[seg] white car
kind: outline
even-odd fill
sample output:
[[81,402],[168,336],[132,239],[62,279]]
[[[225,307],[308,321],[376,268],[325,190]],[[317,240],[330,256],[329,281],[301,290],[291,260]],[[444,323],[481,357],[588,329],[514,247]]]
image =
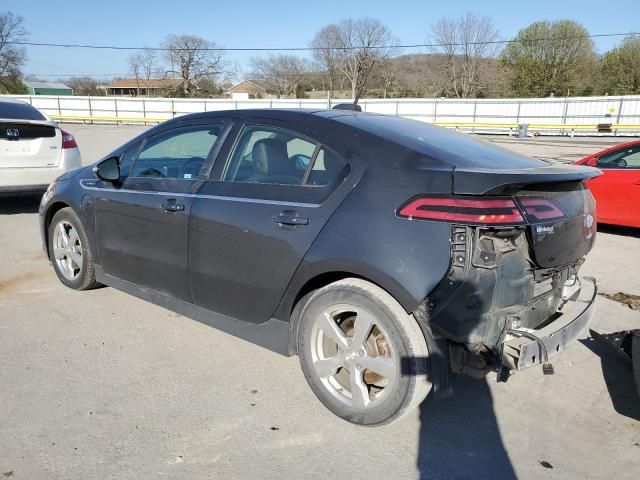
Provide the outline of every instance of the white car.
[[52,120],[31,105],[18,100],[6,97],[0,97],[0,194],[5,193],[37,192],[44,191],[51,182],[67,171],[81,166],[81,154],[73,136],[63,130]]

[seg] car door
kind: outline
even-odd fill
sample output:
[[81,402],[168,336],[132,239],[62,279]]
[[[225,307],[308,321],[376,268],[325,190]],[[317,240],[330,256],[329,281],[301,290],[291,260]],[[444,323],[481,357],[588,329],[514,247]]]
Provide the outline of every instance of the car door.
[[193,202],[190,229],[190,277],[195,304],[234,318],[259,324],[268,320],[278,304],[289,282],[308,249],[335,209],[351,190],[357,170],[352,167],[358,158],[353,157],[347,162],[348,152],[334,149],[315,139],[300,126],[256,119],[235,127],[234,142],[230,141],[216,163],[211,179],[203,184]]
[[98,254],[104,273],[184,301],[192,301],[188,275],[188,225],[193,196],[209,169],[226,128],[224,120],[206,123],[183,124],[161,130],[146,138],[140,148],[133,154],[126,151],[122,159],[123,168],[133,157],[130,171],[120,173],[124,176],[118,185],[105,184],[95,190],[95,223]]
[[640,144],[626,147],[601,155],[596,161],[596,166],[603,171],[603,175],[592,180],[588,184],[597,201],[598,218],[601,222],[628,225],[640,225]]

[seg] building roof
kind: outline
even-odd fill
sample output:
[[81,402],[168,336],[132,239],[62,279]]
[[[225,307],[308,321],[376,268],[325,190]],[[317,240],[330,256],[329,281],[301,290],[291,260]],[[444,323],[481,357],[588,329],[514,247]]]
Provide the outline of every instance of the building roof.
[[227,89],[227,92],[231,92],[237,89],[239,89],[243,87],[248,87],[253,89],[257,89],[266,92],[266,88],[261,85],[254,80],[245,80],[243,81],[238,83],[234,85]]
[[72,88],[64,84],[56,82],[51,82],[29,81],[24,81],[23,83],[28,86],[34,88],[62,89],[72,90]]
[[105,86],[108,88],[159,88],[157,89],[175,87],[181,84],[181,80],[173,79],[150,79],[148,80],[141,78],[139,80],[133,79],[118,79]]

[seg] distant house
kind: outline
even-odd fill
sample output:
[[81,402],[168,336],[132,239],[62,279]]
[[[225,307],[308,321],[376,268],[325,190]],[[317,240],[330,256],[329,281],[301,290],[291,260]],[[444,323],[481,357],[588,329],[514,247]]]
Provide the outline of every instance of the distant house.
[[266,89],[255,81],[249,80],[245,80],[231,87],[225,91],[225,94],[233,99],[240,99],[238,100],[253,98],[264,98],[268,95]]
[[112,96],[160,96],[167,95],[170,91],[180,87],[181,80],[171,79],[119,79],[106,86],[106,94]]
[[60,96],[73,95],[73,89],[61,83],[51,82],[25,81],[23,82],[28,89],[28,94],[33,95],[51,95]]

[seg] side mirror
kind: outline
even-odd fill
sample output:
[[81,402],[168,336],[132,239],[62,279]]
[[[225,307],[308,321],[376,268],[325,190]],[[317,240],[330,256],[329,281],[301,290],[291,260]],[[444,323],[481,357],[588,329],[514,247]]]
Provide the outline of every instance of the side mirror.
[[119,161],[118,157],[110,157],[103,160],[96,165],[93,169],[93,173],[101,180],[108,182],[115,182],[119,180],[120,176],[120,172]]

